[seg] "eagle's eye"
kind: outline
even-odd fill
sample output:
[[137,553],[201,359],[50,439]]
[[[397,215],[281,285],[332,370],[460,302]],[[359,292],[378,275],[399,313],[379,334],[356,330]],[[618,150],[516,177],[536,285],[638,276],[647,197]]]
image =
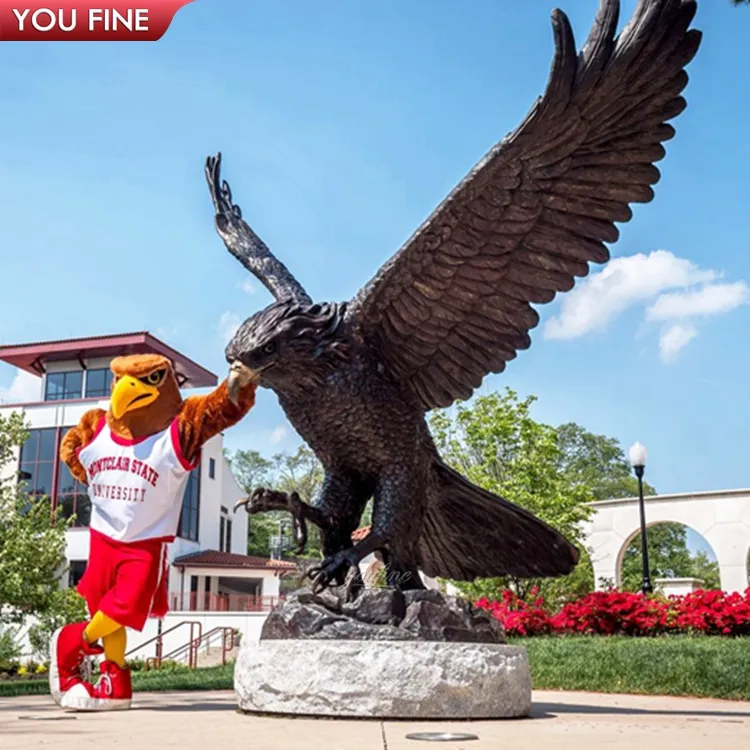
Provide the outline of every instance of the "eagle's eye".
[[141,379],[144,382],[149,385],[156,386],[160,384],[163,380],[166,374],[166,370],[162,369],[153,372]]
[[276,350],[276,343],[272,341],[265,344],[262,348],[262,352],[269,355],[274,353]]

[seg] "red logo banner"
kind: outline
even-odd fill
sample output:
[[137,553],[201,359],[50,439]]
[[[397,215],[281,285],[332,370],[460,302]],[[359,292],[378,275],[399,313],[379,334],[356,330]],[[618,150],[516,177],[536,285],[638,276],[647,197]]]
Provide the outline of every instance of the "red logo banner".
[[21,0],[0,0],[0,41],[157,41],[165,34],[178,10],[193,0],[117,0],[109,4],[100,0],[39,0],[32,2]]

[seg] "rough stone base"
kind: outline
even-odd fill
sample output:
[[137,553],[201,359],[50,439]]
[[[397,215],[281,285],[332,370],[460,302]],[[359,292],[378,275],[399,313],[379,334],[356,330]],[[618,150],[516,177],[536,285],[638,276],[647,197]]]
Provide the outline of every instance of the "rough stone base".
[[235,689],[240,707],[243,711],[304,716],[409,719],[481,719],[522,717],[529,714],[531,707],[531,680],[528,658],[525,648],[504,645],[475,643],[279,640],[243,644],[235,669]]

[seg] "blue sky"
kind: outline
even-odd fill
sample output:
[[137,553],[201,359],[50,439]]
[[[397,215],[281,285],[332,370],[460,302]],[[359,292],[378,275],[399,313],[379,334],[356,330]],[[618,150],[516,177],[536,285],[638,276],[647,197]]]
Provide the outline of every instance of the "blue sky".
[[[347,299],[367,281],[489,147],[519,123],[545,85],[553,48],[547,1],[474,0],[470,6],[444,0],[292,3],[197,0],[180,10],[165,37],[155,44],[17,44],[2,46],[0,182],[3,293],[0,303],[0,343],[148,329],[223,376],[225,337],[235,324],[271,299],[227,252],[213,230],[211,205],[202,174],[204,156],[222,149],[226,175],[249,222],[317,299]],[[571,420],[630,444],[638,439],[649,447],[648,478],[662,493],[749,486],[747,417],[750,412],[747,285],[750,275],[746,206],[750,145],[745,132],[750,113],[746,71],[750,70],[750,8],[733,8],[728,0],[703,0],[696,23],[706,34],[701,52],[689,70],[688,109],[677,121],[653,204],[638,207],[612,250],[615,263],[545,309],[531,348],[483,388],[509,387],[538,397],[535,416],[552,424]],[[253,415],[226,435],[229,448],[251,447],[266,453],[293,449],[298,442],[270,392],[263,392]],[[565,0],[580,47],[596,12],[597,0]],[[28,388],[2,365],[0,386],[7,397]],[[635,1],[623,1],[623,20],[630,17]]]

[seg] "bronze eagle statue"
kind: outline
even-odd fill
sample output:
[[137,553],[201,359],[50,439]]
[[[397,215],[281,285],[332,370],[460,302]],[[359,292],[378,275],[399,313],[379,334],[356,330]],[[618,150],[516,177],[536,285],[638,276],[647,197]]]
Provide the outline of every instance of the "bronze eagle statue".
[[[619,1],[602,0],[590,36],[579,54],[569,20],[560,9],[552,13],[555,53],[547,88],[520,126],[491,149],[353,300],[342,303],[314,303],[304,289],[247,224],[220,174],[221,155],[207,159],[206,175],[215,207],[217,230],[228,250],[267,287],[276,301],[244,322],[226,348],[231,380],[241,373],[275,392],[288,419],[321,461],[325,475],[320,493],[309,505],[296,496],[258,487],[246,502],[248,512],[291,511],[301,548],[305,545],[307,521],[319,526],[325,559],[310,572],[316,591],[343,581],[348,571],[369,554],[379,550],[401,588],[421,587],[419,574],[464,581],[493,576],[552,577],[570,574],[579,560],[579,551],[555,530],[525,510],[470,483],[441,460],[424,418],[427,412],[470,397],[488,373],[500,373],[530,342],[529,333],[540,319],[533,305],[548,303],[588,273],[590,263],[604,264],[610,257],[607,245],[619,239],[616,224],[632,219],[630,204],[651,202],[660,173],[655,164],[666,155],[662,144],[676,134],[669,122],[685,109],[686,68],[698,51],[702,33],[690,27],[697,9],[695,0],[640,0],[629,24],[618,36]],[[373,499],[371,533],[355,545],[351,539],[369,499]]]

